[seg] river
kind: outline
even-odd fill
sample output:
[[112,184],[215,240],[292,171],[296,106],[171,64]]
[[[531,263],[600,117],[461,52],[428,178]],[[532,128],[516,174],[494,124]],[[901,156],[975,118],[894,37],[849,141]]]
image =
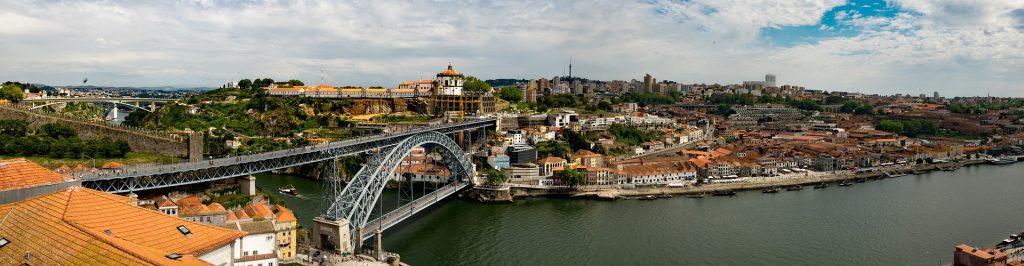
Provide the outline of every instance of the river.
[[[950,264],[955,244],[963,243],[980,247],[990,246],[1024,227],[1024,193],[1024,162],[1012,165],[985,165],[966,167],[954,172],[931,172],[840,187],[833,184],[828,188],[766,194],[757,191],[741,192],[738,196],[697,199],[678,197],[653,201],[622,200],[612,201],[548,198],[529,198],[510,204],[482,204],[460,199],[449,200],[385,233],[384,248],[402,255],[402,261],[415,265],[727,265],[745,264],[766,265],[923,265]],[[315,211],[314,205],[293,207],[303,220],[308,221]],[[293,180],[301,190],[316,190],[316,182],[300,178]],[[261,176],[257,183],[264,179],[282,180],[294,177],[274,176],[266,179]]]

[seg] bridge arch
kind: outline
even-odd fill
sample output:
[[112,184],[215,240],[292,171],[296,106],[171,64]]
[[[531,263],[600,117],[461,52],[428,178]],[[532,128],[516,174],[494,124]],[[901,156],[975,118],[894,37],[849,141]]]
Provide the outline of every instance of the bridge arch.
[[456,141],[445,135],[437,132],[427,131],[410,136],[392,148],[383,150],[371,156],[366,163],[323,213],[326,217],[337,220],[343,218],[347,219],[353,228],[365,226],[374,207],[391,175],[398,167],[404,158],[408,156],[415,147],[431,144],[439,150],[451,174],[449,181],[460,182],[459,178],[465,176],[472,183],[476,181],[468,174],[472,173],[472,165]]

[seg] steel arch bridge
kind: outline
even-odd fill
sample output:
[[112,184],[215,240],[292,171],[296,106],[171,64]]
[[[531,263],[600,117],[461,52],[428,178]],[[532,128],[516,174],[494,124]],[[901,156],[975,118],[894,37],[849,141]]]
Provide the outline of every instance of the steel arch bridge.
[[[413,136],[426,132],[442,134],[454,134],[464,131],[475,130],[479,133],[483,133],[485,128],[496,126],[496,118],[468,120],[464,122],[417,128],[406,131],[345,140],[323,144],[256,154],[214,159],[203,161],[129,168],[115,172],[87,173],[80,177],[83,186],[102,191],[114,193],[123,193],[194,184],[244,176],[307,164],[333,160],[343,156],[378,150],[387,150]],[[487,136],[479,136],[478,139],[485,139]]]
[[[349,221],[352,228],[365,227],[379,198],[392,174],[415,147],[431,145],[439,150],[444,162],[451,174],[446,183],[457,185],[461,188],[468,184],[475,184],[475,179],[471,176],[473,168],[464,151],[452,138],[436,132],[424,132],[412,136],[404,140],[395,146],[382,151],[370,157],[362,169],[357,173],[346,187],[335,196],[324,197],[328,200],[332,200],[322,215],[333,220],[345,219]],[[378,218],[378,226],[382,230],[415,213],[415,211],[409,211],[400,216],[391,216],[392,223],[382,224],[387,216]],[[443,189],[432,193],[453,191],[448,185]],[[326,191],[325,195],[331,195],[332,191]]]

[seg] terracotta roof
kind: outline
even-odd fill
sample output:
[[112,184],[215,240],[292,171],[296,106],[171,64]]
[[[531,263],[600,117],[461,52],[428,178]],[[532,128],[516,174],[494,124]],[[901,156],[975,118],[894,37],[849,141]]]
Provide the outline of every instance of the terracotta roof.
[[157,199],[154,201],[155,205],[159,208],[172,207],[178,206],[174,204],[174,202],[164,196],[161,196],[161,197]]
[[265,219],[274,217],[274,213],[270,209],[264,202],[260,201],[249,205],[243,208],[248,215],[254,219]]
[[188,215],[202,213],[204,208],[206,208],[206,206],[202,204],[201,199],[194,195],[190,195],[179,200],[175,203],[179,208],[179,214],[185,216],[183,215]]
[[240,209],[233,211],[234,216],[239,220],[246,219],[251,219],[251,217],[247,215],[245,211],[241,209]]
[[124,165],[121,163],[114,161],[110,161],[102,166],[101,168],[104,169],[120,169],[124,168]]
[[221,204],[217,203],[213,203],[209,205],[208,206],[209,211],[214,212],[226,212],[226,210]]
[[552,157],[547,157],[542,159],[539,161],[538,162],[539,164],[558,163],[565,163],[566,161],[565,159],[558,157],[550,156]]
[[234,221],[238,219],[235,215],[233,211],[229,211],[227,212],[226,221]]
[[[32,265],[164,265],[168,264],[209,265],[194,256],[225,246],[246,233],[187,221],[165,215],[159,212],[135,206],[130,198],[78,187],[68,189],[10,204],[0,205],[0,211],[5,217],[0,224],[0,236],[11,242],[0,249],[0,265],[15,265],[21,263],[26,252],[32,253]],[[172,253],[186,255],[179,260],[172,260],[164,257]],[[177,226],[184,226],[191,232],[188,237],[178,231]]]
[[454,70],[450,64],[449,64],[447,69],[442,71],[439,74],[438,72],[438,76],[457,76],[461,75],[460,73]]
[[13,159],[5,160],[0,161],[0,191],[2,191],[40,186],[64,182],[66,180],[70,179],[70,177],[51,171],[23,158],[17,158]]
[[281,205],[277,205],[275,206],[276,214],[276,221],[279,222],[288,222],[297,221],[297,219],[293,212],[289,209]]

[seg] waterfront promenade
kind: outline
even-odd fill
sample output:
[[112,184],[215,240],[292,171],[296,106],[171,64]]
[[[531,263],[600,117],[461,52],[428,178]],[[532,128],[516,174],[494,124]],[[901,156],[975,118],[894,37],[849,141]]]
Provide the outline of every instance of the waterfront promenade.
[[886,168],[871,172],[858,174],[851,171],[817,172],[809,171],[805,173],[794,173],[771,177],[748,177],[722,182],[714,182],[695,186],[689,185],[681,187],[656,186],[646,187],[642,186],[634,189],[621,188],[620,185],[584,186],[574,190],[562,187],[519,185],[512,185],[512,189],[527,190],[529,193],[514,193],[514,196],[542,196],[549,195],[553,196],[594,197],[608,199],[640,197],[650,195],[663,195],[668,194],[679,195],[705,193],[710,194],[716,191],[732,190],[737,191],[762,189],[772,187],[785,187],[798,185],[811,186],[822,183],[832,183],[860,179],[885,177],[885,173],[896,171],[908,174],[937,170],[940,168],[984,164],[985,160],[965,160],[965,161],[936,164],[926,164]]

